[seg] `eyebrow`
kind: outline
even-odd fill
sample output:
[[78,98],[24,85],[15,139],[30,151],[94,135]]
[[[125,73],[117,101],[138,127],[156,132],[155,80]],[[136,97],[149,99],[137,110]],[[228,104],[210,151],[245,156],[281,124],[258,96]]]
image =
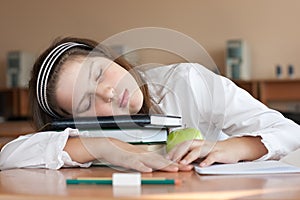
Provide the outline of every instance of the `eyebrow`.
[[[85,110],[79,112],[79,109],[82,103],[87,96],[86,94],[86,90],[85,92],[82,96],[82,97],[77,106],[76,111],[77,113],[81,113],[85,111]],[[92,61],[90,65],[87,67],[89,67],[88,78],[88,82],[91,78],[92,74],[92,70],[95,63],[95,61]]]

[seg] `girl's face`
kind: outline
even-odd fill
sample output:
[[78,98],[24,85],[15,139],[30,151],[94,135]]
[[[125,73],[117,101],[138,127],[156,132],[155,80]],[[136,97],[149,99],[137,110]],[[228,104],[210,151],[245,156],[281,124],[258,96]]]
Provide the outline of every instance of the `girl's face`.
[[105,116],[110,115],[133,114],[137,113],[141,109],[143,102],[143,95],[137,83],[130,73],[119,65],[106,58],[100,57],[86,58],[82,56],[77,56],[65,62],[61,70],[58,78],[58,82],[56,90],[56,99],[59,107],[66,112],[75,116]]

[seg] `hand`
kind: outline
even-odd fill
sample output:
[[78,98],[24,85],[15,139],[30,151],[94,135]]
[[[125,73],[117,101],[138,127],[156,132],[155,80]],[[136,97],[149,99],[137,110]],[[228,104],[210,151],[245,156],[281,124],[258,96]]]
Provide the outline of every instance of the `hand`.
[[97,159],[103,159],[112,164],[139,171],[144,172],[151,172],[155,170],[160,170],[172,172],[177,172],[178,170],[187,171],[191,170],[193,166],[179,164],[172,161],[166,159],[162,156],[154,152],[150,152],[142,149],[138,147],[116,139],[110,138],[73,138],[69,139],[65,148],[65,151],[67,151],[73,160],[77,161],[82,163],[91,161]]
[[268,152],[267,150],[261,141],[260,137],[243,136],[243,137],[230,138],[226,140],[216,142],[215,144],[204,140],[192,140],[181,143],[176,146],[168,153],[168,157],[172,160],[184,165],[188,165],[199,158],[204,158],[199,165],[203,167],[208,166],[216,162],[225,163],[235,163],[242,160],[254,160],[259,158]]
[[154,152],[147,151],[130,144],[114,139],[110,139],[111,144],[109,154],[103,155],[103,159],[113,164],[118,165],[123,167],[137,170],[143,172],[151,172],[154,170],[160,170],[172,172],[175,172],[179,170],[183,170],[184,171],[192,169],[192,166],[187,166],[176,163],[166,159],[162,156]]

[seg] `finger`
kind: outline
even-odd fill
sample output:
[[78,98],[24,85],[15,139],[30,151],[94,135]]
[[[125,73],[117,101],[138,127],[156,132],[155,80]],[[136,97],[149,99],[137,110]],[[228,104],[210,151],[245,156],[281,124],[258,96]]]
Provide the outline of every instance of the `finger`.
[[185,155],[194,148],[200,146],[202,146],[203,142],[202,140],[190,140],[181,143],[177,145],[170,151],[168,155],[170,159],[174,161],[178,161],[181,160],[184,155]]
[[177,161],[181,160],[184,155],[190,150],[189,148],[190,144],[190,140],[189,142],[184,142],[177,145],[171,150],[173,151],[168,154],[170,159],[170,160],[174,161],[178,162]]
[[154,170],[151,168],[146,166],[142,163],[137,164],[139,165],[135,165],[135,169],[141,172],[151,172]]
[[[180,143],[176,145],[169,151],[167,155],[168,159],[169,159],[173,160],[174,158],[174,154],[178,152],[178,150],[179,152],[181,148],[186,146],[186,144],[187,144],[191,141],[187,141]],[[188,146],[190,146],[189,144]]]
[[198,148],[195,148],[186,155],[180,162],[180,164],[182,164],[187,165],[191,163],[200,157],[201,153],[201,147],[196,147]]
[[147,166],[152,168],[153,169],[161,170],[165,171],[176,172],[179,170],[178,164],[166,159],[163,156],[156,154],[153,153],[148,156],[144,157],[141,158],[143,163]]
[[[153,157],[153,160],[149,159],[147,161],[147,165],[149,165],[153,168],[159,170],[174,172],[177,172],[179,169],[178,164],[172,161],[166,159],[161,156],[156,156],[158,157]],[[149,162],[150,160],[150,164]]]
[[202,167],[209,166],[216,162],[223,162],[219,159],[218,159],[220,155],[220,153],[218,152],[211,152],[213,153],[209,153],[207,156],[207,157],[198,165]]
[[186,165],[181,164],[177,165],[179,166],[179,171],[191,171],[192,170],[194,166],[192,165]]
[[124,161],[118,162],[110,162],[115,164],[121,166],[125,168],[132,169],[142,172],[151,172],[153,171],[152,168],[147,166],[141,162],[137,159],[133,158],[131,158]]
[[160,168],[157,169],[159,170],[171,172],[175,172],[179,171],[180,168],[177,166],[179,165],[171,164],[164,167]]
[[[201,140],[192,140],[187,143],[183,143],[182,145],[185,145],[185,152],[182,152],[182,155],[181,153],[179,158],[179,155],[177,161],[181,160],[187,156],[185,155],[190,155],[187,158],[187,160],[183,161],[182,164],[188,164],[195,160],[199,157],[201,150],[203,147],[204,142]],[[192,152],[191,154],[189,153]]]
[[202,161],[199,165],[200,167],[204,167],[212,165],[215,161],[214,160],[209,158],[208,156],[207,158]]

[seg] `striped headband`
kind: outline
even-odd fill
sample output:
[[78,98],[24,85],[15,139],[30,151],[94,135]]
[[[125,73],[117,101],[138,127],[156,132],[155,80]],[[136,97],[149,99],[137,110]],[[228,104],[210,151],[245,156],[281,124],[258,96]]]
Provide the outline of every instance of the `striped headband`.
[[53,109],[52,110],[48,104],[47,97],[47,87],[49,76],[54,64],[63,53],[64,53],[68,50],[75,47],[85,47],[92,48],[89,46],[84,44],[72,42],[68,42],[59,45],[52,50],[47,56],[44,60],[39,71],[37,79],[37,89],[36,87],[37,95],[37,99],[40,106],[44,111],[53,117],[58,118],[59,118],[59,115],[55,113]]

